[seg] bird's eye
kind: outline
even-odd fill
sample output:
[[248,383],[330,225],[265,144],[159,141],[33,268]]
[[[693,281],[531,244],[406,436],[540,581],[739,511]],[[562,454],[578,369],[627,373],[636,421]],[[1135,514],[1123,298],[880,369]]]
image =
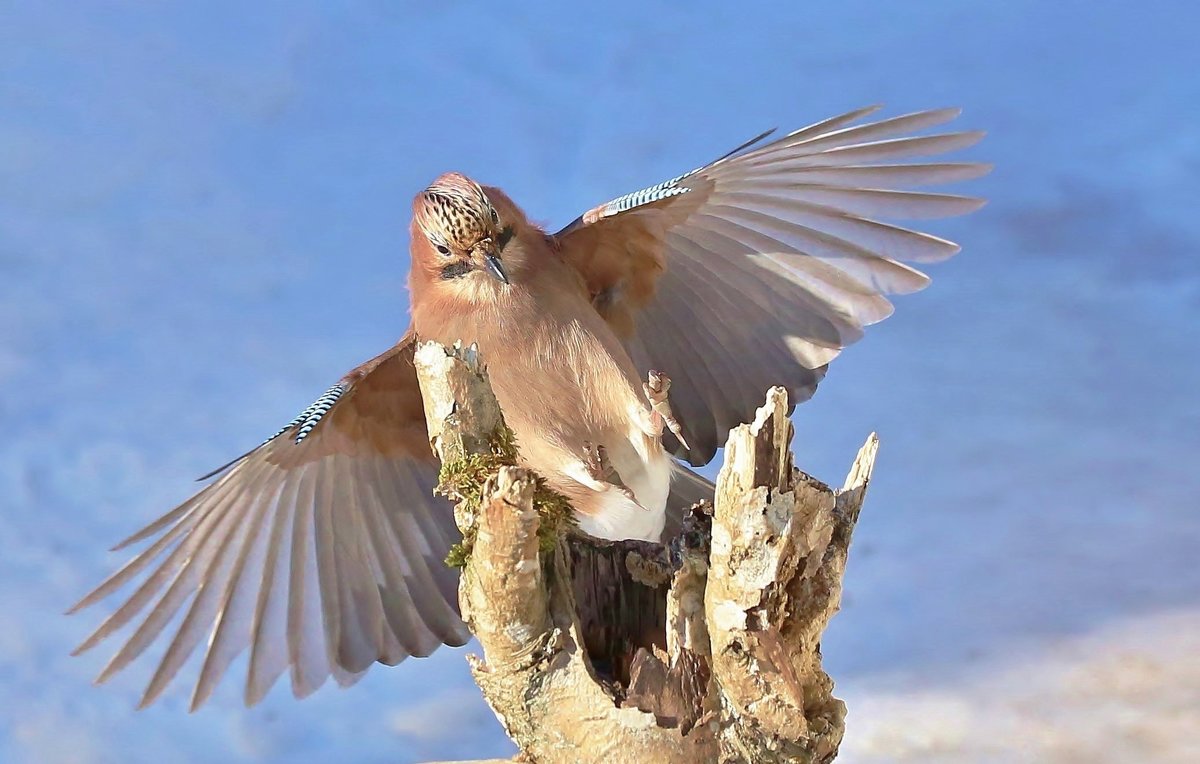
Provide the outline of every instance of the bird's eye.
[[498,212],[493,206],[490,211],[491,211],[491,216],[494,224],[498,225],[499,221]]
[[450,256],[451,252],[447,246],[440,244],[435,245],[436,249],[441,255],[446,256]]

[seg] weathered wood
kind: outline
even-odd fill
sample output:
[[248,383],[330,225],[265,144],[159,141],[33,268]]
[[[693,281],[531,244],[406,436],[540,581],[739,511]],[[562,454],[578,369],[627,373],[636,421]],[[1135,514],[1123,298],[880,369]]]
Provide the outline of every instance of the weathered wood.
[[[731,432],[713,506],[692,511],[681,533],[667,545],[601,541],[577,532],[557,532],[551,548],[538,540],[539,517],[534,498],[536,476],[521,467],[500,466],[478,491],[478,501],[461,501],[455,516],[474,542],[460,584],[460,607],[485,656],[468,658],[475,681],[527,762],[722,762],[831,761],[844,733],[844,705],[832,695],[833,683],[821,667],[820,638],[838,604],[849,544],[873,466],[878,441],[873,434],[860,452],[842,490],[836,492],[794,468],[789,448],[792,432],[784,389],[774,388],[752,422]],[[485,450],[504,424],[481,367],[471,351],[425,345],[415,355],[435,450],[448,463]]]
[[725,463],[718,479],[706,597],[706,614],[711,637],[713,672],[723,701],[722,749],[753,761],[828,761],[834,759],[844,731],[845,705],[832,696],[833,683],[821,666],[820,637],[840,603],[841,583],[851,535],[873,466],[878,439],[872,434],[860,453],[840,494],[793,467],[788,446],[792,438],[785,390],[774,387],[752,423],[733,429],[728,440]]
[[668,590],[674,573],[665,548],[658,544],[637,541],[615,542],[592,538],[579,532],[569,534],[567,547],[570,558],[574,598],[587,653],[597,674],[624,687],[628,685],[634,659],[640,649],[651,651],[667,647],[665,630]]
[[487,453],[503,422],[501,410],[489,386],[476,349],[457,346],[449,350],[435,343],[422,343],[415,352],[414,362],[421,391],[431,445],[443,462],[458,460],[470,454]]

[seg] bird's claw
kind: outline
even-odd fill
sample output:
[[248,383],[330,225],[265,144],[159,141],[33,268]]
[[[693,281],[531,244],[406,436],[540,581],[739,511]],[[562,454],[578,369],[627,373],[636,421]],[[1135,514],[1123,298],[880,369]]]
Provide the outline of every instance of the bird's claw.
[[584,442],[585,457],[584,461],[588,474],[595,480],[611,485],[632,500],[637,501],[631,489],[624,485],[619,474],[613,466],[603,445]]
[[681,427],[671,411],[668,400],[668,393],[672,382],[667,375],[655,370],[650,370],[647,381],[643,386],[645,394],[651,405],[653,419],[660,433],[662,425],[666,426],[686,449],[691,449],[682,433]]
[[602,445],[585,442],[584,447],[585,455],[584,463],[590,476],[598,481],[609,482],[615,471],[608,459],[606,449]]

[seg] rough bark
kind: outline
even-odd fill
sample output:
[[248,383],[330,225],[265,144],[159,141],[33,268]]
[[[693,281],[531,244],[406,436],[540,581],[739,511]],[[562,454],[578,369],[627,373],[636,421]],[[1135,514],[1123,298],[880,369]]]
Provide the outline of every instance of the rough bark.
[[[460,501],[455,520],[473,542],[460,583],[460,608],[485,656],[467,658],[485,698],[527,762],[826,762],[835,758],[844,729],[845,706],[832,695],[833,682],[821,667],[820,638],[839,602],[849,543],[873,465],[878,440],[872,435],[860,451],[843,488],[835,491],[793,467],[789,446],[792,433],[785,390],[774,387],[751,423],[731,431],[713,505],[693,508],[680,535],[666,545],[599,541],[574,530],[558,529],[549,545],[539,542],[540,511],[535,498],[536,476],[517,466],[501,466],[484,482],[478,502]],[[502,416],[473,351],[426,344],[415,354],[433,446],[446,464],[489,451],[504,431]]]

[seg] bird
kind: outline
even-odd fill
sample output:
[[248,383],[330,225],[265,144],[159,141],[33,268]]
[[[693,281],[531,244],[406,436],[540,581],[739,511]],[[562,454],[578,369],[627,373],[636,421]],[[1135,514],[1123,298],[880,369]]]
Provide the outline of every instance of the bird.
[[591,208],[554,234],[532,221],[505,192],[456,173],[444,173],[414,197],[410,229],[410,327],[395,345],[355,368],[262,444],[203,478],[212,480],[192,497],[113,548],[145,547],[68,611],[74,613],[130,587],[131,591],[75,652],[82,653],[129,626],[132,631],[96,679],[103,683],[161,639],[166,643],[138,707],[157,701],[198,646],[204,656],[189,700],[192,711],[207,701],[235,658],[248,651],[243,697],[247,706],[259,702],[286,671],[295,697],[306,697],[331,678],[345,687],[377,663],[391,665],[470,638],[457,609],[457,574],[443,559],[459,538],[448,499],[434,495],[439,466],[431,450],[413,360],[419,342],[475,344],[524,464],[570,501],[580,529],[602,538],[659,540],[675,515],[712,486],[690,469],[710,462],[732,427],[750,419],[768,387],[784,386],[793,405],[812,396],[833,358],[894,309],[887,295],[915,293],[930,282],[916,266],[948,259],[960,246],[935,235],[893,223],[971,213],[985,202],[980,198],[923,190],[929,186],[978,178],[991,170],[986,163],[926,159],[976,144],[982,131],[928,132],[957,118],[959,109],[936,109],[871,121],[874,106],[843,113],[777,137],[769,130],[699,168]]

